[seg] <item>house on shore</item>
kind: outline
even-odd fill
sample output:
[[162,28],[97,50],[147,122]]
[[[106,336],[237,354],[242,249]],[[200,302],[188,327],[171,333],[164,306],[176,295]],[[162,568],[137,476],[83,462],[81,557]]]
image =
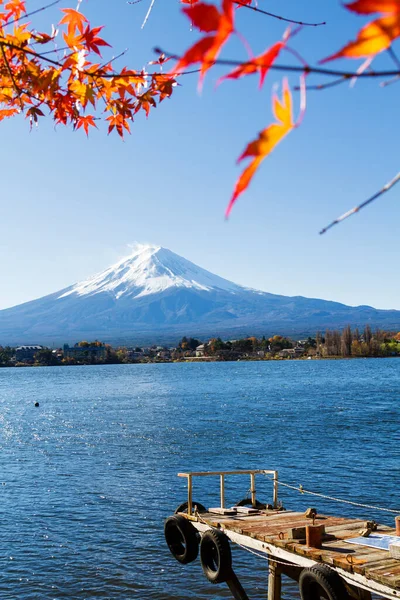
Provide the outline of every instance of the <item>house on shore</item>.
[[15,353],[15,357],[17,362],[33,362],[35,354],[44,348],[39,345],[33,345],[31,346],[23,346],[17,347]]
[[296,346],[298,347],[287,349],[285,349],[279,352],[279,357],[284,358],[297,358],[301,357],[304,353],[306,349]]
[[198,346],[197,345],[195,352],[195,356],[198,357],[204,357],[204,352],[205,346],[206,345],[202,344]]
[[104,360],[107,355],[107,348],[103,345],[90,345],[84,346],[76,345],[71,347],[67,344],[65,344],[63,349],[64,357],[74,359],[78,361],[96,360]]

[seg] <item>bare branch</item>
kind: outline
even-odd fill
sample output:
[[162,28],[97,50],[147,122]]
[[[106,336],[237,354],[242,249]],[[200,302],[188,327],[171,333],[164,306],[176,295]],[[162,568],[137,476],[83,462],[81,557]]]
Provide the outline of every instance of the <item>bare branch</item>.
[[60,3],[62,1],[60,0],[55,0],[49,4],[42,7],[31,12],[23,14],[20,17],[6,23],[7,26],[11,25],[20,21],[34,15],[46,10]]
[[[351,78],[347,77],[341,77],[333,81],[323,84],[319,84],[307,86],[307,91],[320,91],[329,88],[337,86],[349,80]],[[294,88],[295,92],[300,90],[300,86],[295,86]]]
[[400,68],[400,60],[394,51],[391,45],[387,50],[388,53],[397,67],[399,70]]
[[149,8],[147,12],[144,20],[141,27],[143,29],[145,26],[148,20],[154,5],[155,1],[156,0],[151,0],[151,2]]
[[[277,19],[281,21],[304,26],[316,27],[319,26],[326,25],[326,22],[322,22],[312,23],[299,21],[281,16],[261,9],[257,7],[245,4],[239,0],[233,0],[235,4],[261,14]],[[143,23],[142,28],[143,28],[147,21],[154,4],[155,0],[152,0],[150,7]],[[144,0],[134,0],[126,2],[131,5],[138,4]]]
[[[322,75],[329,77],[338,77],[346,79],[350,79],[354,77],[373,79],[393,77],[400,77],[400,69],[396,70],[366,71],[359,73],[352,71],[347,71],[310,66],[267,64],[268,70],[310,74]],[[35,57],[55,66],[62,67],[61,63],[51,59],[46,56],[47,52],[43,53],[36,52],[27,47],[20,46],[10,42],[5,38],[0,36],[0,41],[5,46],[17,50]],[[208,63],[212,65],[233,66],[242,66],[251,65],[253,61],[243,61],[223,59],[219,59]],[[164,54],[169,58],[176,60],[180,60],[180,56],[166,52],[156,47],[154,50],[157,54]],[[103,78],[128,77],[132,75],[114,72],[113,73],[103,74]],[[201,69],[194,69],[180,73],[167,73],[172,77],[196,73]],[[145,76],[152,77],[157,74],[146,74]],[[258,63],[261,68],[263,65]],[[159,76],[165,76],[163,73]],[[90,75],[94,74],[86,73]]]
[[352,215],[358,212],[366,206],[374,201],[388,191],[397,184],[400,180],[400,171],[391,181],[384,185],[382,189],[376,193],[371,197],[359,205],[350,210],[339,217],[333,221],[327,226],[320,231],[320,234],[323,234],[335,225],[346,219]]
[[[395,70],[390,70],[374,71],[370,70],[362,72],[347,71],[313,66],[286,65],[268,64],[265,65],[269,70],[321,75],[332,77],[341,77],[350,79],[354,77],[361,78],[372,78],[376,79],[380,78],[395,77],[400,75],[400,68]],[[204,61],[203,64],[227,66],[242,66],[251,65],[253,61],[242,61],[230,59],[218,59],[213,61]],[[178,61],[182,58],[178,55],[170,53],[157,47],[153,51],[158,54],[164,54],[169,58]],[[260,67],[265,66],[260,63],[256,63]]]
[[239,0],[234,0],[234,3],[240,6],[265,15],[279,20],[285,22],[296,24],[303,26],[317,27],[318,26],[326,25],[326,22],[322,22],[314,23],[298,21],[293,19],[287,18],[281,16],[261,9],[257,7],[245,4]]

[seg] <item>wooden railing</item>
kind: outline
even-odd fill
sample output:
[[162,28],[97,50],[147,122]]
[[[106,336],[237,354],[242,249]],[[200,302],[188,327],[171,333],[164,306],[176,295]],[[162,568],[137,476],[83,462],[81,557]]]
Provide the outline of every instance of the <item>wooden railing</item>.
[[254,508],[256,505],[256,493],[255,478],[256,474],[268,474],[273,475],[273,507],[278,509],[278,471],[274,470],[237,470],[233,471],[221,471],[199,472],[178,473],[178,476],[187,478],[188,484],[188,515],[192,515],[193,505],[193,477],[216,476],[220,476],[220,501],[221,509],[225,509],[225,477],[231,475],[250,475],[250,485],[251,501]]

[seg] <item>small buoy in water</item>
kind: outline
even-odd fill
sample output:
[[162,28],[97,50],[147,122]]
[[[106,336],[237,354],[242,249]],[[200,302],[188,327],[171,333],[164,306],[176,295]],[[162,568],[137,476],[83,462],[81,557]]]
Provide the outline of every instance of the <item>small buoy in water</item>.
[[39,407],[39,402],[35,402],[35,407]]

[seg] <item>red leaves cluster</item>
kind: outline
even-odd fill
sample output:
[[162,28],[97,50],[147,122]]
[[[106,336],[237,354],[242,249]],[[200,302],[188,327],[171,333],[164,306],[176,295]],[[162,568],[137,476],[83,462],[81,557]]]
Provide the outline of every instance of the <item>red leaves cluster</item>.
[[[187,15],[193,25],[205,35],[186,51],[173,70],[177,74],[193,64],[200,63],[200,83],[206,72],[215,62],[223,46],[235,31],[234,24],[234,5],[251,5],[251,0],[236,2],[232,0],[221,0],[221,6],[220,11],[215,5],[206,3],[201,1],[181,0],[183,4],[188,4],[192,6],[183,8],[183,12]],[[238,197],[248,186],[255,172],[262,161],[293,127],[291,97],[287,82],[285,80],[282,104],[275,96],[273,104],[274,113],[278,121],[261,132],[257,140],[249,144],[239,160],[252,156],[253,160],[240,177],[236,185],[233,195],[226,212],[228,217],[232,207]],[[275,43],[260,55],[244,62],[219,80],[232,79],[238,79],[244,76],[259,73],[261,87],[270,68],[286,44],[289,37],[288,31],[282,41]]]
[[[96,126],[96,121],[107,121],[109,133],[115,129],[122,138],[124,131],[129,131],[135,114],[143,110],[147,117],[150,109],[172,94],[175,81],[173,77],[159,72],[149,73],[125,69],[114,74],[112,62],[98,64],[92,60],[92,56],[101,56],[101,49],[110,46],[100,35],[102,27],[92,27],[86,17],[80,12],[71,8],[63,9],[59,24],[66,47],[63,58],[57,58],[61,53],[53,54],[55,34],[39,33],[25,24],[20,24],[19,19],[26,14],[26,0],[0,0],[0,33],[1,37],[0,70],[0,120],[23,112],[32,124],[49,113],[56,123],[71,124],[76,129],[83,129],[87,135],[90,128]],[[161,58],[153,63],[157,68],[166,60]],[[8,32],[7,24],[13,22],[13,32]],[[93,114],[86,113],[89,106]]]
[[[22,113],[34,124],[46,115],[51,115],[55,122],[81,129],[87,134],[100,121],[106,121],[109,133],[115,130],[121,137],[130,130],[130,124],[138,113],[143,111],[146,116],[163,100],[171,96],[177,77],[192,65],[199,65],[200,84],[209,69],[217,62],[222,49],[236,31],[235,26],[236,10],[242,6],[256,7],[254,0],[180,0],[183,12],[202,35],[181,57],[169,74],[162,71],[163,65],[170,59],[161,54],[158,59],[149,63],[152,73],[125,68],[116,70],[112,61],[99,60],[102,51],[110,45],[102,37],[102,27],[93,27],[81,12],[72,8],[63,9],[59,25],[66,48],[60,59],[60,51],[55,53],[57,32],[50,33],[38,32],[20,19],[26,16],[26,0],[0,0],[0,120]],[[400,37],[400,0],[354,0],[345,5],[348,10],[359,15],[377,15],[374,19],[361,28],[355,39],[321,62],[342,58],[367,58],[367,65],[379,53],[390,48],[394,40]],[[281,99],[274,95],[272,105],[275,121],[260,132],[257,138],[248,144],[238,161],[251,160],[238,179],[226,213],[227,217],[238,197],[246,190],[262,161],[297,124],[293,120],[292,98],[288,84],[284,79]],[[301,61],[305,76],[310,71],[305,62],[288,44],[290,35],[286,33],[282,40],[273,43],[257,56],[251,56],[218,80],[236,80],[249,75],[258,74],[261,88],[269,71],[282,52],[287,49]]]
[[220,12],[215,5],[209,4],[202,2],[196,2],[189,7],[182,10],[189,18],[194,26],[202,32],[207,34],[186,51],[175,67],[174,72],[178,73],[186,69],[190,64],[201,63],[200,74],[200,80],[201,82],[207,70],[213,65],[219,54],[223,46],[234,31],[234,4],[233,0],[222,0]]
[[[192,45],[177,62],[176,69],[178,73],[193,64],[200,63],[200,83],[208,69],[215,63],[223,45],[235,31],[234,22],[234,6],[252,6],[252,0],[221,0],[220,10],[213,4],[208,4],[200,0],[180,0],[186,5],[183,11],[195,26],[205,35]],[[378,17],[363,27],[359,32],[356,39],[346,45],[342,49],[320,62],[325,62],[340,58],[367,58],[365,65],[369,65],[372,58],[377,54],[390,48],[394,40],[400,37],[400,0],[354,0],[345,6],[350,11],[364,15],[379,13]],[[238,162],[246,158],[252,159],[237,181],[231,200],[226,211],[226,217],[230,214],[233,205],[237,199],[249,185],[252,178],[262,161],[296,125],[293,121],[291,95],[286,79],[283,86],[282,102],[275,96],[273,100],[273,110],[276,121],[261,132],[256,140],[249,143]],[[282,40],[275,43],[261,54],[242,62],[232,71],[220,78],[219,82],[229,79],[238,79],[248,75],[259,73],[261,89],[267,73],[281,52],[287,45],[289,33]],[[291,49],[291,52],[301,60],[304,67],[304,77],[309,71],[305,61]],[[305,107],[301,106],[301,115]]]

